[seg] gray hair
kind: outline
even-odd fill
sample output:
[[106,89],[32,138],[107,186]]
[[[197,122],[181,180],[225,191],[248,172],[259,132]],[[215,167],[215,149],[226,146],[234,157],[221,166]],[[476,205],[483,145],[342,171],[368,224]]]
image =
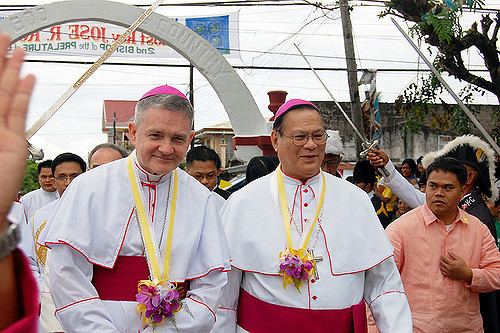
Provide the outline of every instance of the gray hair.
[[103,149],[112,149],[118,152],[119,152],[122,157],[123,158],[128,156],[128,153],[125,148],[119,145],[111,143],[103,143],[94,147],[91,151],[88,156],[88,164],[90,168],[90,162],[92,157],[98,150]]
[[162,94],[148,97],[141,100],[136,104],[134,121],[137,126],[141,121],[148,109],[153,108],[168,109],[166,110],[181,112],[185,114],[190,121],[192,128],[194,119],[194,109],[189,101],[176,95],[171,95]]

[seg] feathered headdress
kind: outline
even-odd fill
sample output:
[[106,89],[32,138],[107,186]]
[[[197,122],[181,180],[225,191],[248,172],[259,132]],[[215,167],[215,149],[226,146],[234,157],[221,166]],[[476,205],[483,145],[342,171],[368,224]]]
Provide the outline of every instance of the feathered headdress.
[[339,134],[339,131],[333,130],[326,130],[328,137],[326,144],[325,150],[325,154],[342,155],[343,155],[343,147],[342,140]]
[[485,142],[478,137],[471,135],[465,135],[459,137],[448,143],[439,151],[429,153],[424,156],[422,163],[426,169],[437,157],[452,157],[457,159],[463,163],[473,167],[478,173],[477,185],[480,191],[494,201],[498,199],[499,192],[495,182],[495,154],[492,148]]

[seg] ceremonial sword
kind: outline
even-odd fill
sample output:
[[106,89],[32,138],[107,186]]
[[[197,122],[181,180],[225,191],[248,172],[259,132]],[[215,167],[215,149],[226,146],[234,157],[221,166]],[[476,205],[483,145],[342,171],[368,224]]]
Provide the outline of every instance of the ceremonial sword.
[[[298,51],[318,80],[322,85],[342,114],[362,142],[362,146],[364,150],[359,154],[360,158],[364,159],[371,150],[377,146],[380,142],[377,140],[370,141],[364,137],[340,105],[319,75],[300,49],[297,44],[294,44]],[[390,175],[390,174],[386,168],[382,167],[377,169],[386,177]]]
[[441,75],[430,61],[426,57],[423,53],[408,35],[402,28],[395,20],[393,17],[391,20],[396,27],[410,44],[420,57],[426,64],[432,72],[437,78],[448,92],[454,98],[457,103],[468,117],[474,124],[493,148],[499,156],[500,154],[500,148],[489,134],[459,97],[446,82]]
[[[154,11],[164,0],[156,0],[143,14],[139,16],[125,32],[117,39],[113,43],[89,69],[71,86],[67,90],[25,133],[25,136],[27,140],[31,138],[65,103],[84,83],[116,50]],[[31,146],[29,142],[27,146]],[[43,159],[43,152],[42,157]]]

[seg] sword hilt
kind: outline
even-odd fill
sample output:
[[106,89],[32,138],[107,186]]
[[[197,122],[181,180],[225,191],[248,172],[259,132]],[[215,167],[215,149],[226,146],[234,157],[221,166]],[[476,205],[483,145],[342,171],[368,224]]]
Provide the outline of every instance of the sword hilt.
[[366,158],[367,154],[381,142],[378,140],[373,140],[372,142],[368,141],[363,142],[361,146],[365,149],[359,154],[359,157],[363,159]]
[[34,146],[28,141],[27,142],[27,149],[29,153],[31,159],[35,161],[40,160],[41,160],[44,158],[44,154],[42,149],[37,148]]
[[[372,141],[371,142],[367,140],[361,144],[364,149],[359,155],[360,158],[364,159],[371,150],[379,145],[380,141],[376,139]],[[390,174],[386,168],[382,167],[383,168],[377,168],[377,169],[384,177],[388,177]]]

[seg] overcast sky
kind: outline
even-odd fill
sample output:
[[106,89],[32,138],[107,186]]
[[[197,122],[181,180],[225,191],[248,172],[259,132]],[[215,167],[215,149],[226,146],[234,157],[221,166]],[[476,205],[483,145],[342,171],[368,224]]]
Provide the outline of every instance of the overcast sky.
[[[209,16],[239,12],[239,42],[241,51],[239,59],[228,59],[232,65],[289,66],[303,67],[307,66],[292,44],[297,43],[315,67],[345,67],[343,39],[339,11],[335,10],[327,15],[311,6],[266,6],[232,7],[160,7],[157,12],[167,16]],[[104,99],[120,99],[135,100],[151,87],[167,83],[186,91],[189,80],[189,70],[163,67],[123,66],[107,66],[103,65],[75,94],[43,128],[30,140],[33,144],[44,149],[47,159],[66,151],[74,152],[85,158],[93,146],[106,140],[101,130],[102,106]],[[381,7],[366,6],[367,2],[354,1],[351,16],[353,27],[358,68],[425,68],[425,64],[419,62],[417,55],[392,24],[389,18],[378,19],[377,14],[382,11]],[[264,116],[269,117],[267,91],[277,89],[289,91],[288,98],[302,98],[312,100],[331,100],[311,72],[300,71],[238,70],[238,73],[247,85]],[[27,63],[24,71],[37,75],[37,84],[29,112],[28,127],[55,102],[58,98],[90,66],[74,64],[43,64]],[[211,87],[201,74],[195,72],[195,125],[197,129],[226,121],[228,117]],[[418,72],[378,72],[377,86],[382,95],[382,101],[391,102],[403,91],[408,84],[416,80]],[[336,71],[321,71],[321,76],[339,101],[349,100],[346,73]],[[481,61],[474,51],[464,56],[471,68],[482,68]],[[491,93],[476,99],[476,103],[497,104],[497,98]],[[488,8],[500,8],[499,0],[485,1]],[[125,3],[149,4],[153,1],[121,1]],[[450,83],[457,89],[464,85],[448,78]],[[182,59],[165,61],[172,63],[188,63]],[[474,18],[472,14],[467,16],[467,28]],[[16,4],[31,4],[36,1],[16,1]],[[0,4],[12,4],[8,1],[0,1]],[[37,1],[37,3],[47,3],[52,1]],[[450,96],[445,96],[446,101],[451,101]],[[316,18],[313,23],[305,24]]]

